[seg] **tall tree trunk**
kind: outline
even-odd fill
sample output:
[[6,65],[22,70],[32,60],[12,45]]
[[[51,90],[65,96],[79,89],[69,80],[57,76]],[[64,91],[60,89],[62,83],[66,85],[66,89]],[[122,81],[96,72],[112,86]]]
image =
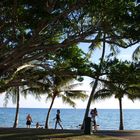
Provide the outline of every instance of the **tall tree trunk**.
[[56,94],[52,99],[50,106],[48,110],[48,111],[45,124],[45,128],[48,129],[49,128],[48,124],[50,113],[51,110],[56,96]]
[[13,128],[17,128],[18,124],[18,120],[19,112],[19,102],[20,98],[19,91],[19,87],[17,87],[16,90],[17,99],[16,112],[15,119],[14,123]]
[[122,104],[122,98],[119,99],[120,112],[120,123],[119,130],[124,130],[123,121],[123,117]]
[[93,96],[97,87],[99,78],[101,73],[102,65],[103,59],[104,61],[105,49],[105,33],[104,35],[103,48],[102,55],[100,61],[99,69],[98,69],[96,78],[93,86],[92,89],[89,99],[87,105],[84,118],[83,122],[82,127],[83,128],[85,120],[85,118],[87,118],[89,113],[91,102],[93,98]]

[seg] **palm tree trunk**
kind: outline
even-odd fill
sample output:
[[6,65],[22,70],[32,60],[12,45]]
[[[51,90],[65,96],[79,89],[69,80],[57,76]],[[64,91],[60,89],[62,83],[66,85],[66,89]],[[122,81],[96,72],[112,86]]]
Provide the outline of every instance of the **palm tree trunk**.
[[100,76],[101,71],[102,67],[103,59],[104,61],[105,49],[105,33],[104,35],[103,48],[102,55],[100,61],[99,70],[97,71],[97,75],[93,86],[92,89],[88,102],[87,107],[85,113],[84,120],[83,121],[82,128],[83,128],[85,120],[85,118],[87,118],[89,113],[91,102],[93,98],[93,96],[97,87],[99,78]]
[[123,122],[123,118],[122,105],[122,98],[119,99],[120,112],[120,123],[119,130],[124,130]]
[[55,94],[54,97],[53,97],[49,108],[48,111],[45,124],[45,128],[48,129],[49,128],[48,124],[50,113],[51,110],[56,96]]
[[16,91],[17,97],[17,101],[16,112],[15,119],[14,123],[13,128],[17,128],[18,124],[18,120],[19,112],[19,102],[20,98],[19,91],[19,87],[17,87]]
[[[98,79],[95,80],[95,81],[90,95],[87,106],[85,113],[84,120],[83,121],[82,128],[83,128],[85,120],[88,116],[90,108],[91,102],[93,98],[94,93],[98,84]],[[99,78],[99,77],[98,76],[98,78]]]

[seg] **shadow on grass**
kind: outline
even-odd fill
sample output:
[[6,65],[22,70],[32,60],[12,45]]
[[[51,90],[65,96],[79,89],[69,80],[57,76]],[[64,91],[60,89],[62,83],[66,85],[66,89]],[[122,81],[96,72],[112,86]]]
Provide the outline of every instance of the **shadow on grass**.
[[9,134],[4,136],[0,136],[0,139],[3,140],[42,140],[46,139],[61,138],[65,138],[70,137],[81,136],[84,134],[45,134],[47,135],[43,134],[26,134],[22,133],[24,134],[15,134],[9,135]]
[[69,137],[80,136],[84,134],[82,133],[78,133],[79,131],[78,132],[74,131],[62,130],[53,130],[37,129],[0,129],[0,140],[47,140],[55,138],[65,138]]
[[[0,128],[0,140],[47,140],[60,139],[69,140],[73,138],[74,140],[75,138],[79,140],[83,140],[87,138],[91,140],[92,139],[96,139],[97,137],[97,140],[102,139],[109,140],[110,136],[115,137],[117,137],[118,140],[120,138],[118,137],[123,137],[128,136],[126,137],[137,135],[135,136],[140,136],[140,131],[107,131],[103,130],[98,131],[92,135],[88,136],[83,134],[83,131],[79,130],[63,130],[45,129],[33,129],[19,128],[15,129],[11,128]],[[112,138],[110,139],[112,140],[116,140],[116,138]]]

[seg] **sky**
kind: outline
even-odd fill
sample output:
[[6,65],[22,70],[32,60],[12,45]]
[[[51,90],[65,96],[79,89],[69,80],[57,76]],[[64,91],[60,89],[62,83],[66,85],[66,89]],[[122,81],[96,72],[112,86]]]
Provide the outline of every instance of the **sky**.
[[[49,108],[50,104],[50,101],[46,101],[46,97],[44,96],[42,96],[40,101],[38,101],[32,96],[28,95],[26,99],[24,99],[21,95],[20,102],[20,107],[23,108]],[[95,102],[91,104],[91,108],[93,108],[95,107],[99,109],[118,109],[119,107],[119,103],[117,99],[114,99],[114,97],[104,100],[96,101]],[[140,100],[136,100],[133,102],[125,97],[123,99],[123,108],[126,109],[140,109]],[[131,47],[133,48],[122,49],[118,56],[119,59],[126,60],[132,60],[132,53],[136,47]],[[78,87],[77,88],[77,89],[81,89],[86,90],[88,95],[90,94],[91,88],[89,85],[92,80],[86,76],[82,86]],[[68,105],[63,103],[61,99],[62,98],[57,98],[54,103],[53,108],[73,108]],[[86,108],[88,100],[84,101],[85,102],[77,100],[76,101],[76,108]],[[96,63],[98,61],[98,57],[101,56],[101,50],[98,50],[94,52],[93,57],[94,55],[93,59]],[[0,107],[5,107],[3,106],[4,102],[4,94],[3,94],[1,95],[0,96]],[[7,107],[15,107],[16,105],[14,104],[9,100]],[[83,50],[83,46],[84,48],[85,53],[87,51],[86,47],[87,48],[86,44],[80,44],[80,45]]]

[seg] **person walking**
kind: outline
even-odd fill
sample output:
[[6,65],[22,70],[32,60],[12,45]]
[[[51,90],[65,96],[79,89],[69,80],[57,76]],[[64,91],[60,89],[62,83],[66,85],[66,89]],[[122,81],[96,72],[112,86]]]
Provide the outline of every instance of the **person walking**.
[[62,130],[63,128],[60,122],[62,122],[60,116],[60,110],[58,108],[56,116],[54,119],[56,120],[55,123],[55,130],[57,127],[57,125],[58,123],[61,128]]

